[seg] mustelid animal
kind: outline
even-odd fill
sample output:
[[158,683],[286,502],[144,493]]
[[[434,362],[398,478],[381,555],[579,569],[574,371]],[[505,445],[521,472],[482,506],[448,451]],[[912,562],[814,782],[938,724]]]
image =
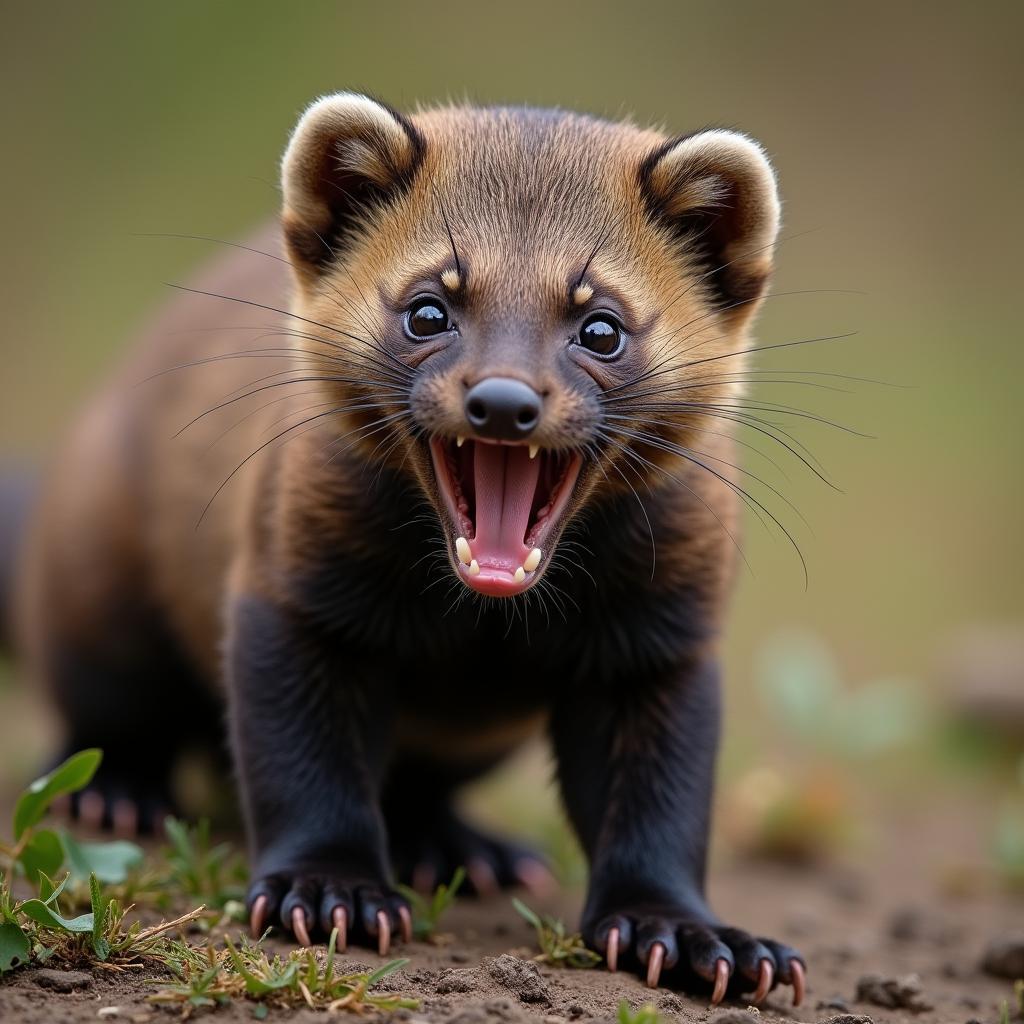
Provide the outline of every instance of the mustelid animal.
[[752,321],[768,281],[779,220],[776,179],[761,147],[741,133],[715,129],[679,136],[555,110],[453,106],[404,115],[365,95],[345,93],[320,98],[301,116],[283,156],[281,221],[224,258],[177,298],[79,420],[43,483],[20,573],[20,637],[27,666],[54,697],[70,748],[103,747],[104,764],[76,813],[119,829],[146,828],[169,800],[168,775],[178,753],[224,708],[253,870],[247,901],[255,934],[275,923],[305,944],[330,932],[381,950],[410,935],[409,907],[393,884],[403,878],[428,888],[464,864],[478,893],[539,880],[546,870],[536,853],[472,827],[454,808],[453,795],[540,729],[549,734],[565,809],[590,865],[581,933],[610,969],[636,969],[651,983],[761,1000],[780,982],[802,999],[806,966],[794,949],[721,922],[706,903],[704,885],[719,716],[719,641],[734,568],[738,504],[733,448]]

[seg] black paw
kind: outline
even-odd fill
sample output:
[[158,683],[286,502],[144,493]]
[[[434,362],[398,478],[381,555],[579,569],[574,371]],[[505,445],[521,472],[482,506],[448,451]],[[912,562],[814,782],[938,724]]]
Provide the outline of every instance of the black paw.
[[54,812],[69,817],[92,831],[107,830],[122,838],[131,839],[139,836],[161,833],[164,819],[175,812],[169,790],[164,780],[150,778],[141,773],[124,770],[102,763],[88,786],[54,804]]
[[337,949],[345,951],[349,939],[376,949],[381,956],[388,953],[394,934],[407,943],[412,939],[412,924],[410,910],[405,900],[383,883],[359,879],[317,868],[267,874],[253,882],[248,894],[251,933],[257,939],[269,924],[279,924],[304,946],[310,946],[314,936],[326,939],[335,927],[338,931]]
[[804,999],[806,967],[802,957],[796,950],[768,938],[756,938],[741,930],[707,922],[685,912],[674,912],[655,907],[638,907],[598,916],[592,925],[584,924],[584,937],[590,946],[604,955],[609,969],[613,971],[623,962],[643,974],[649,986],[656,987],[663,975],[674,987],[690,990],[711,986],[711,1004],[716,1005],[728,994],[752,993],[747,1000],[756,1005],[764,1000],[770,991],[780,984],[793,986],[793,1006],[799,1006]]
[[492,896],[501,890],[522,887],[540,895],[555,887],[555,880],[543,857],[528,847],[486,833],[468,824],[452,812],[447,811],[427,827],[407,832],[398,824],[392,826],[392,842],[393,860],[398,878],[418,891],[431,892],[437,884],[449,881],[459,866],[466,868],[466,879],[462,891],[481,896]]

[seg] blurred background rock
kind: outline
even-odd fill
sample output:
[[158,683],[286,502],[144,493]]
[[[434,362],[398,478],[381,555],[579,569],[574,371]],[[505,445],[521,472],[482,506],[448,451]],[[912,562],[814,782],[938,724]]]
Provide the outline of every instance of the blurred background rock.
[[[752,488],[795,535],[809,565],[809,587],[786,540],[748,516],[735,613],[726,636],[728,707],[718,854],[744,851],[798,860],[869,854],[888,821],[920,814],[935,825],[928,868],[951,886],[1024,884],[1024,655],[1023,531],[1024,359],[1020,320],[1022,29],[1019,5],[621,3],[553,4],[139,3],[98,1],[4,5],[0,63],[0,119],[5,135],[0,175],[4,230],[0,259],[0,457],[40,457],[140,324],[216,246],[139,235],[172,231],[235,240],[276,210],[277,161],[295,117],[313,96],[341,88],[369,90],[401,108],[447,99],[563,106],[687,131],[710,123],[740,127],[764,142],[780,174],[785,217],[775,287],[758,327],[762,344],[856,332],[854,337],[766,353],[760,367],[867,377],[883,385],[806,376],[803,385],[763,384],[754,395],[834,420],[872,438],[783,413],[766,413],[810,448],[843,493],[831,490],[779,447],[750,436],[786,473],[748,451],[747,467],[783,492],[807,522],[758,484]],[[0,789],[9,794],[42,763],[51,725],[9,665],[0,670]],[[550,799],[503,776],[476,798],[482,812],[527,819],[572,874],[574,862]],[[545,782],[548,768],[534,752],[515,769]],[[231,310],[211,310],[211,323],[229,323]]]

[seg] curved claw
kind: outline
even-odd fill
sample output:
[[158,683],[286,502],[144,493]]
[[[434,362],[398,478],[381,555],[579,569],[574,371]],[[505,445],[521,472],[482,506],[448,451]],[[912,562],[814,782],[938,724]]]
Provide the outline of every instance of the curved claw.
[[752,1005],[759,1005],[766,997],[771,990],[774,979],[774,966],[767,958],[760,960],[760,966],[758,986],[751,999]]
[[297,906],[293,908],[291,915],[291,924],[292,930],[296,938],[302,946],[308,947],[312,945],[307,926],[305,912],[301,906]]
[[345,952],[347,948],[347,931],[348,917],[346,908],[343,906],[336,906],[332,912],[332,921],[333,925],[337,930],[336,948],[338,952]]
[[385,956],[389,951],[391,940],[391,926],[387,913],[382,910],[378,910],[376,917],[378,928],[378,952],[380,956]]
[[607,941],[605,957],[608,971],[614,973],[617,969],[620,939],[620,928],[614,927],[609,930]]
[[649,988],[657,988],[665,957],[665,947],[661,942],[656,942],[652,946],[649,956],[646,983]]
[[720,1004],[725,996],[730,976],[730,966],[727,960],[721,958],[717,960],[715,970],[715,982],[711,1000],[711,1005],[716,1006]]
[[540,861],[529,858],[525,858],[518,861],[513,868],[516,877],[533,897],[545,897],[557,888],[557,881],[554,876]]
[[99,830],[102,824],[105,808],[104,798],[97,792],[88,790],[79,796],[78,815],[79,819],[83,825],[92,830]]
[[412,919],[408,907],[402,906],[397,909],[401,924],[401,933],[403,942],[408,943],[412,941],[413,933]]
[[466,864],[466,873],[473,885],[478,896],[486,898],[496,895],[500,889],[496,875],[490,865],[482,859],[475,859]]
[[791,961],[790,968],[792,975],[792,984],[794,992],[793,1001],[793,1007],[800,1006],[804,999],[806,984],[805,966],[802,962],[795,959]]
[[111,813],[113,830],[117,837],[131,839],[136,837],[139,832],[139,812],[137,804],[133,800],[119,799],[114,802]]
[[253,903],[250,913],[250,930],[251,936],[255,939],[259,939],[264,931],[267,907],[269,900],[266,895],[259,895]]

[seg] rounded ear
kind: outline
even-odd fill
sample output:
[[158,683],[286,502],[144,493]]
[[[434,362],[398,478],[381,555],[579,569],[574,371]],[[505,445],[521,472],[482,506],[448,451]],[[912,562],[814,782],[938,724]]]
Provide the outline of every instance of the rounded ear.
[[408,187],[422,159],[424,141],[411,122],[387,106],[362,94],[340,93],[318,99],[306,110],[295,128],[282,160],[283,224],[286,244],[299,272],[319,277],[337,254],[362,214],[376,205],[386,203]]
[[658,221],[667,226],[682,246],[699,256],[705,277],[725,317],[742,322],[754,312],[772,269],[773,249],[779,226],[780,207],[774,173],[760,145],[738,132],[714,129],[670,141],[650,155],[641,167],[640,180],[649,209]]

